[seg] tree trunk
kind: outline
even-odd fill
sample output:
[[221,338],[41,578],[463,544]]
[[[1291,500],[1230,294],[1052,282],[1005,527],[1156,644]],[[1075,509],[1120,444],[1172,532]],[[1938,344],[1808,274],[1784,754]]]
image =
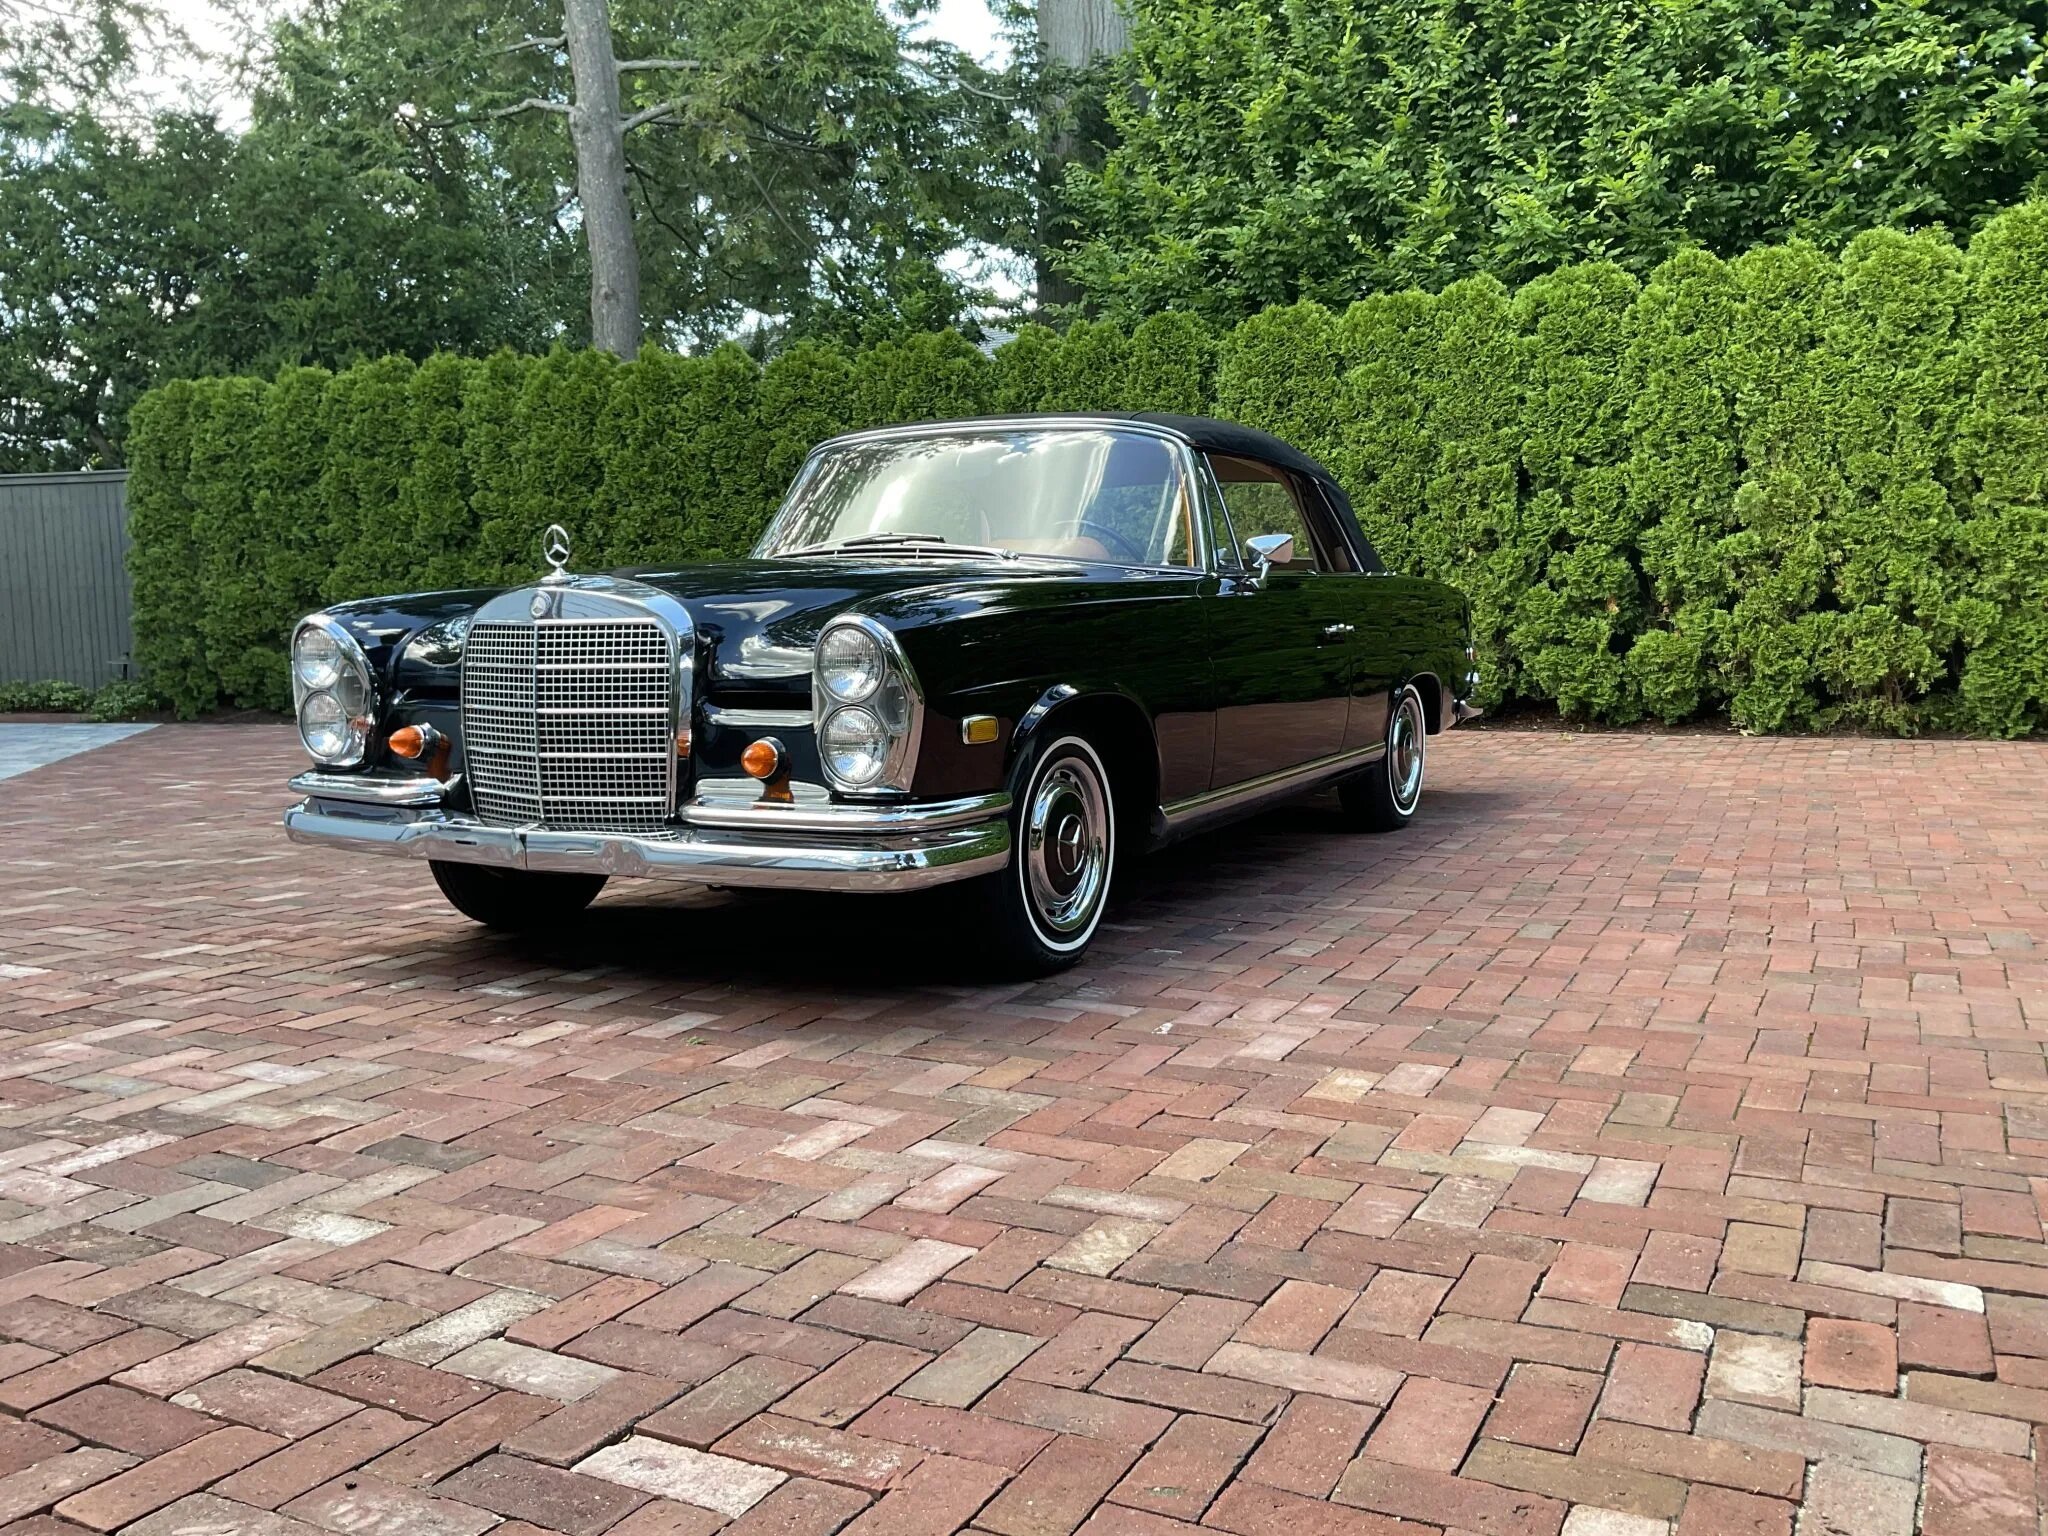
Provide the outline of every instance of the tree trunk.
[[[1039,214],[1035,276],[1039,308],[1077,305],[1083,297],[1078,288],[1052,267],[1046,253],[1066,242],[1073,232],[1063,206],[1062,183],[1066,164],[1091,152],[1091,140],[1103,133],[1099,103],[1073,103],[1055,91],[1047,92],[1047,117],[1060,122],[1072,109],[1085,120],[1078,131],[1065,127],[1049,136],[1039,165]],[[1116,0],[1040,0],[1037,11],[1040,62],[1057,78],[1067,78],[1128,47],[1128,21]]]
[[1044,61],[1075,70],[1084,69],[1097,60],[1121,52],[1128,44],[1128,23],[1116,0],[1042,0],[1038,8],[1039,39]]
[[639,267],[627,181],[618,78],[607,0],[565,0],[565,35],[573,81],[569,125],[576,158],[578,196],[591,267],[591,321],[593,346],[623,357],[635,355],[641,339]]

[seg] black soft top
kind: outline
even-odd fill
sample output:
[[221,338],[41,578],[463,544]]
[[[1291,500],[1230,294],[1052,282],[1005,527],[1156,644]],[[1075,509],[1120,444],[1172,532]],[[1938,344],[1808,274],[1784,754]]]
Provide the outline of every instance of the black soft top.
[[1321,492],[1344,538],[1350,543],[1364,570],[1380,569],[1379,560],[1364,537],[1347,494],[1329,470],[1315,458],[1274,435],[1236,423],[1210,418],[1167,413],[1145,412],[1126,415],[1103,413],[1102,420],[1124,420],[1148,425],[1177,434],[1196,449],[1265,463],[1295,474],[1313,483]]

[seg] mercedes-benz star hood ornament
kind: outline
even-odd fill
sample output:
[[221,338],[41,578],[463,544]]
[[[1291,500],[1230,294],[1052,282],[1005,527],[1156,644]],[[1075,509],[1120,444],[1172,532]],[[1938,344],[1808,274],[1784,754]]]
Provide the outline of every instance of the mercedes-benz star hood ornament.
[[543,581],[559,582],[568,580],[567,566],[571,553],[571,540],[568,530],[560,524],[551,524],[544,532],[541,545],[543,557],[551,569]]

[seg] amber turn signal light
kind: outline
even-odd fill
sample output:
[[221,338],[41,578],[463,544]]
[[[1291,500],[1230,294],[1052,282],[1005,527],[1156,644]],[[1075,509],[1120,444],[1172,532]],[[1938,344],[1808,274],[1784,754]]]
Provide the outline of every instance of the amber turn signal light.
[[415,725],[408,725],[395,730],[389,738],[388,745],[394,755],[407,760],[418,760],[426,754],[431,744],[431,738],[428,729]]
[[773,738],[761,738],[748,745],[741,754],[741,766],[748,775],[763,781],[771,781],[779,775],[783,762],[783,751],[780,743]]

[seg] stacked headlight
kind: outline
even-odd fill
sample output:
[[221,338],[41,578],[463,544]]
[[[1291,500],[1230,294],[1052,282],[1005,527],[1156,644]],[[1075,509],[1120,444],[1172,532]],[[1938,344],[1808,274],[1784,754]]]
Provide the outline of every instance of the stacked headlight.
[[843,616],[825,629],[818,642],[813,687],[818,747],[825,773],[835,788],[851,792],[909,788],[917,720],[917,696],[908,665],[889,630],[862,616]]
[[375,694],[368,663],[359,645],[342,626],[323,614],[303,620],[293,636],[291,659],[295,709],[301,742],[312,757],[330,767],[351,767],[363,762],[375,723]]

